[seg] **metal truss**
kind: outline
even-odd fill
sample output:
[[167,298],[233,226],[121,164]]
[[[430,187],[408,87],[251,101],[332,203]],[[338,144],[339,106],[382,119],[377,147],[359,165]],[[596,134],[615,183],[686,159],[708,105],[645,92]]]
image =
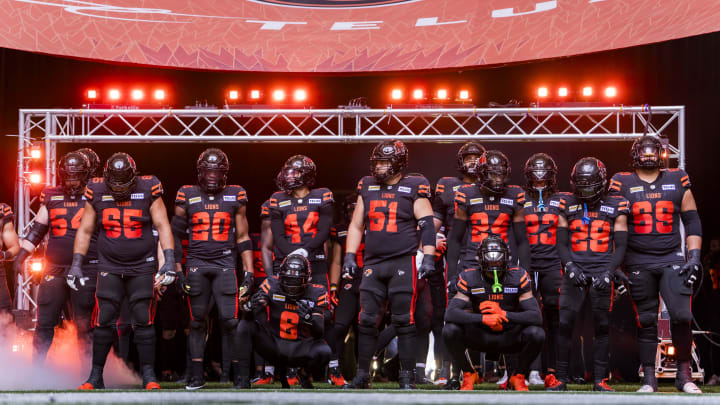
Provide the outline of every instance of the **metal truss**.
[[[38,203],[36,193],[32,192],[29,180],[33,164],[29,148],[34,143],[41,142],[44,146],[44,184],[55,185],[57,143],[89,143],[222,142],[236,143],[251,142],[330,142],[337,143],[370,142],[391,138],[414,142],[457,142],[471,139],[508,142],[545,141],[626,141],[642,136],[646,132],[650,135],[662,134],[677,142],[669,145],[671,157],[677,159],[679,168],[685,167],[685,106],[654,106],[650,115],[646,106],[616,106],[612,107],[468,108],[340,109],[33,109],[19,110],[17,196],[16,205],[18,233],[23,237],[34,218]],[[16,308],[23,310],[35,310],[29,294],[18,294]],[[19,291],[26,291],[27,274],[17,276]]]

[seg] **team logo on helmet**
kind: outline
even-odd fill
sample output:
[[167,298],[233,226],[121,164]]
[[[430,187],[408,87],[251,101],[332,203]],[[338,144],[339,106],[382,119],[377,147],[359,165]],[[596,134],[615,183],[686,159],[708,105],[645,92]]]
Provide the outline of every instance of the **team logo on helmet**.
[[362,8],[377,7],[395,5],[403,3],[410,3],[422,0],[249,0],[257,3],[281,6],[289,7],[308,8],[342,9],[357,8]]

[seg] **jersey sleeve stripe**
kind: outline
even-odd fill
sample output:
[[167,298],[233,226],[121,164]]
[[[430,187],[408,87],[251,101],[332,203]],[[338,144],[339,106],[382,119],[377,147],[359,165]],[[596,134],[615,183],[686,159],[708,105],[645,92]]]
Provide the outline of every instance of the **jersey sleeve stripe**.
[[527,281],[526,279],[522,284],[521,282],[520,288],[525,288],[529,283],[528,279]]
[[438,184],[436,187],[436,194],[440,194],[444,192],[445,188],[443,184]]

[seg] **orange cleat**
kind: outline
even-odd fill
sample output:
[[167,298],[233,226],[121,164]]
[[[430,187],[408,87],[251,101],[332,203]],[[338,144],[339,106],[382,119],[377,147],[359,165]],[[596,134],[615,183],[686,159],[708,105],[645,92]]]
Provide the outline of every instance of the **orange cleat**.
[[608,385],[608,379],[606,378],[599,382],[594,384],[593,389],[593,391],[608,392],[614,392],[615,390]]
[[84,383],[76,389],[81,390],[95,390],[95,388],[91,383],[87,382],[85,383]]
[[548,374],[545,378],[544,382],[544,386],[546,389],[551,388],[555,388],[561,385],[563,383],[557,379],[554,374]]
[[254,386],[265,385],[272,384],[274,381],[274,376],[271,374],[267,373],[261,378],[254,382],[253,383]]
[[148,390],[159,390],[161,389],[160,385],[156,382],[154,381],[150,381],[145,385],[145,389]]
[[480,378],[476,372],[463,372],[463,379],[462,384],[460,390],[473,390],[474,388],[474,384],[479,382]]
[[346,381],[342,375],[332,375],[331,373],[330,377],[330,381],[332,385],[340,387],[344,386],[347,382]]
[[508,381],[507,386],[509,390],[520,391],[529,391],[528,387],[526,383],[525,376],[522,374],[514,374]]

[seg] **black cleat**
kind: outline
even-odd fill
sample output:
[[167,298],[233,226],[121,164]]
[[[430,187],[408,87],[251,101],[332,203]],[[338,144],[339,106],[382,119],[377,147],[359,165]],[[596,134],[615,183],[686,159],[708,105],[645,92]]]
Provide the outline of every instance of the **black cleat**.
[[677,370],[675,382],[675,386],[678,391],[686,393],[695,394],[701,394],[702,392],[693,381],[690,361],[683,361],[677,363]]
[[206,384],[205,380],[200,377],[192,376],[194,377],[190,377],[188,382],[185,387],[186,390],[196,390],[204,388]]
[[413,390],[416,388],[415,381],[415,374],[414,370],[401,370],[399,373],[398,380],[399,388],[403,390]]
[[310,376],[307,375],[306,371],[303,369],[298,372],[298,381],[300,385],[303,389],[315,389],[315,388],[310,377]]
[[458,378],[457,377],[453,377],[449,379],[448,378],[447,382],[443,388],[443,390],[460,390],[461,386],[461,384]]
[[105,388],[103,378],[103,367],[93,365],[90,376],[87,381],[77,388],[80,390],[88,390],[103,389]]
[[558,380],[554,380],[553,384],[547,384],[546,382],[546,386],[545,390],[548,391],[560,392],[561,391],[567,391],[567,384],[564,382]]
[[350,383],[345,384],[341,389],[370,389],[371,387],[370,381],[370,377],[367,371],[362,370],[358,370],[357,374]]
[[236,389],[250,389],[251,387],[249,376],[240,376],[236,378],[235,379],[233,388]]

